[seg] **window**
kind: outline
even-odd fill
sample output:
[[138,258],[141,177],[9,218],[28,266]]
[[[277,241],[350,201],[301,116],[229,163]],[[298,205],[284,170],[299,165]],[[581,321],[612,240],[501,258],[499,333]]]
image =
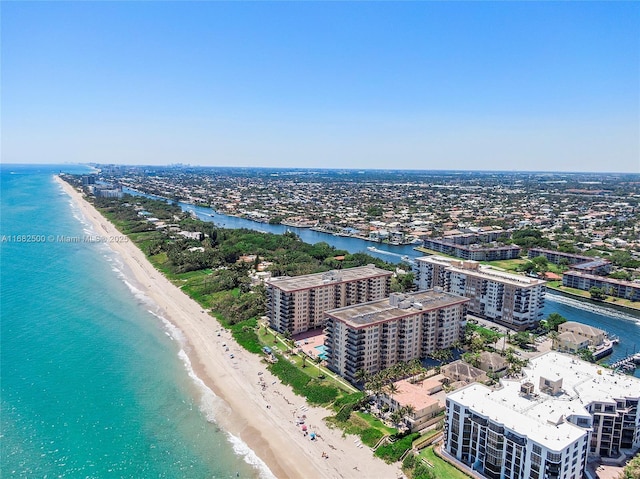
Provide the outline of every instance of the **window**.
[[560,453],[554,453],[548,452],[547,455],[547,460],[551,461],[552,462],[560,462],[562,458],[562,454]]

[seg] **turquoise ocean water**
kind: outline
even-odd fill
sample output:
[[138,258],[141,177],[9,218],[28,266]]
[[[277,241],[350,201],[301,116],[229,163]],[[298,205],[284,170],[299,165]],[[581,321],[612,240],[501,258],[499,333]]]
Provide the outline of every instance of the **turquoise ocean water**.
[[[82,167],[23,166],[1,165],[1,257],[0,440],[0,476],[4,478],[86,477],[105,478],[179,478],[274,477],[243,442],[218,428],[214,417],[220,405],[216,397],[195,377],[182,350],[180,333],[153,313],[154,307],[127,282],[118,258],[106,245],[97,243],[65,243],[57,240],[58,235],[79,236],[92,232],[52,177],[57,171],[82,172]],[[25,242],[21,235],[34,235]]]

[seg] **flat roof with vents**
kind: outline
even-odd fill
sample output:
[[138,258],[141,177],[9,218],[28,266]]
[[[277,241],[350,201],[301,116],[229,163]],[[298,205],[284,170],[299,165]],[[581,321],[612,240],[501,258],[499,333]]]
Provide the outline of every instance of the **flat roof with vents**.
[[331,310],[326,312],[327,315],[344,322],[356,328],[370,325],[376,323],[390,321],[449,306],[466,303],[471,299],[449,293],[431,290],[405,294],[394,293],[388,298]]
[[297,276],[284,276],[274,277],[267,281],[267,284],[287,292],[291,292],[318,287],[330,284],[337,284],[377,277],[386,276],[390,277],[393,273],[390,271],[375,267],[373,264],[360,267],[349,268],[338,270],[332,270],[327,272],[310,274]]

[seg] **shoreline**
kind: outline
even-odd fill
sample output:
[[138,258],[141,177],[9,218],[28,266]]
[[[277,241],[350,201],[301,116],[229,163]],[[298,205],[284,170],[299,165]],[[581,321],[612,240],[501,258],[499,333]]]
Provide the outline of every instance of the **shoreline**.
[[[225,413],[216,418],[216,422],[228,433],[241,439],[270,470],[273,476],[280,478],[342,478],[359,477],[393,479],[403,477],[398,464],[389,465],[374,457],[370,448],[360,446],[350,437],[343,437],[342,430],[329,428],[323,419],[331,413],[323,408],[309,406],[303,398],[296,395],[269,372],[259,356],[252,354],[240,347],[212,316],[153,267],[144,254],[133,242],[109,243],[110,248],[117,253],[127,269],[126,275],[152,301],[157,313],[181,331],[185,338],[184,351],[188,357],[195,375],[225,403]],[[94,228],[97,234],[107,237],[123,235],[87,201],[80,192],[56,175],[55,179]],[[312,442],[296,424],[296,416],[305,414],[309,430],[316,432],[319,438]],[[259,385],[259,378],[264,378],[266,389]],[[330,455],[328,459],[322,457],[324,452]]]
[[[209,205],[201,205],[184,201],[180,201],[179,203],[208,208],[215,214],[248,221],[257,225],[266,223],[254,220],[237,215],[219,212]],[[618,304],[612,301],[604,301],[603,303],[595,302],[616,309],[620,309],[624,312],[629,311],[640,313],[640,306],[622,304]],[[384,245],[393,247],[400,246],[412,246],[413,243],[403,243],[399,244],[383,243],[372,240],[366,237],[339,234],[339,236],[361,240],[374,245]],[[549,289],[587,303],[592,303],[593,301],[588,297],[551,287],[547,286]],[[333,236],[332,232],[319,229],[315,227],[308,227],[288,225],[284,223],[279,223],[283,226],[308,230]],[[426,255],[443,255],[442,253],[416,245],[412,249]],[[167,201],[171,201],[169,198],[145,192],[130,187],[126,188],[139,194]],[[458,260],[463,259],[443,254],[446,256]],[[250,228],[256,231],[262,231],[256,228]],[[401,266],[402,262],[394,263]]]
[[633,306],[622,304],[617,304],[611,301],[597,301],[585,296],[568,291],[560,289],[556,287],[549,287],[547,284],[547,289],[559,295],[569,297],[587,304],[591,304],[605,308],[609,308],[623,313],[632,314],[632,312],[638,314],[640,313],[640,306]]

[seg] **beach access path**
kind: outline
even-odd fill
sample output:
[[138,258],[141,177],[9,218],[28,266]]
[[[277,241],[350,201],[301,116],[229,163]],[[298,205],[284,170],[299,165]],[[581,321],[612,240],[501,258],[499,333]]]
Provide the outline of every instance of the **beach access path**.
[[[197,376],[220,398],[223,404],[214,419],[225,430],[242,439],[269,468],[276,477],[282,479],[348,478],[395,479],[403,476],[398,464],[389,465],[374,457],[370,448],[363,446],[355,436],[344,436],[341,430],[328,427],[323,418],[331,414],[326,409],[308,406],[303,398],[296,395],[269,372],[259,356],[250,353],[237,345],[229,333],[209,314],[152,266],[143,253],[133,242],[109,242],[113,251],[120,256],[126,270],[124,274],[149,300],[155,313],[169,321],[181,331],[186,339],[183,347]],[[96,235],[108,237],[119,236],[120,232],[87,201],[80,192],[61,179],[56,177],[65,192],[69,194],[81,213],[93,226]],[[306,436],[297,420],[305,415]],[[311,432],[316,433],[316,440],[310,440]]]

